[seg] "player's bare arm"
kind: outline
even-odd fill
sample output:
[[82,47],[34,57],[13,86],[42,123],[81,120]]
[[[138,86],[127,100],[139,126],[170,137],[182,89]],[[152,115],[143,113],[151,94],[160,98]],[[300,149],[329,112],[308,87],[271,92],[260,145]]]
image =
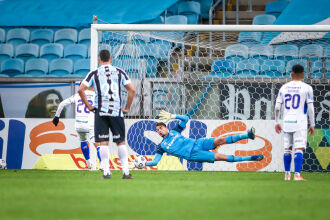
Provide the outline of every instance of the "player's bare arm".
[[132,83],[128,83],[130,84],[125,85],[125,87],[128,91],[128,95],[126,105],[124,109],[122,109],[125,113],[129,112],[131,105],[132,104],[135,93],[135,89]]
[[78,93],[80,96],[83,102],[89,110],[89,111],[93,111],[95,109],[94,106],[90,105],[90,104],[87,99],[85,92],[86,89],[87,91],[87,86],[84,84],[82,82],[78,89]]

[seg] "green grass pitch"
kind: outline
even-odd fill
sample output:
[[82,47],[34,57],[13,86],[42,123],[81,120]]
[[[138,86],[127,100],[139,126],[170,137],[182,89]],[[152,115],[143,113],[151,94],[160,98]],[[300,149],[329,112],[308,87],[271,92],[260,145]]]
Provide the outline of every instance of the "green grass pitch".
[[0,170],[0,219],[4,220],[11,219],[15,220],[28,219],[34,220],[39,219],[45,220],[74,219],[153,219],[157,220],[164,219],[170,220],[213,219],[229,220],[238,219],[274,219],[278,220],[291,219],[309,219],[314,220],[329,219],[330,189],[330,173],[303,173],[308,182],[284,182],[282,173],[228,172],[195,172],[133,171],[134,180],[123,180],[121,172],[114,171],[111,180],[102,180],[102,172],[76,171],[48,171],[26,170]]

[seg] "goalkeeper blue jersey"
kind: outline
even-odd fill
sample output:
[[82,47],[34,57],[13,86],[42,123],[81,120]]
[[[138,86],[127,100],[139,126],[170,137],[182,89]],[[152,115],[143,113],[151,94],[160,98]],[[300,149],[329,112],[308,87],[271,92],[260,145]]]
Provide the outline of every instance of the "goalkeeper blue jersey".
[[188,159],[190,156],[196,140],[189,138],[185,137],[180,133],[184,130],[189,119],[187,116],[177,115],[176,118],[180,120],[179,124],[172,130],[169,131],[169,133],[158,146],[157,149],[156,153],[162,155],[165,151],[169,155],[171,155],[186,159]]

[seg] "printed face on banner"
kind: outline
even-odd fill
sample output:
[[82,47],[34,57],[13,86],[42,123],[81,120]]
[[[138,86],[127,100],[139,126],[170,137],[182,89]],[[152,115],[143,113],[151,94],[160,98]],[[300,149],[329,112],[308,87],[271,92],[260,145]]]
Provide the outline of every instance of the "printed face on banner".
[[50,93],[46,98],[46,111],[48,116],[52,118],[54,117],[59,104],[60,104],[61,101],[59,96],[58,95],[54,93]]

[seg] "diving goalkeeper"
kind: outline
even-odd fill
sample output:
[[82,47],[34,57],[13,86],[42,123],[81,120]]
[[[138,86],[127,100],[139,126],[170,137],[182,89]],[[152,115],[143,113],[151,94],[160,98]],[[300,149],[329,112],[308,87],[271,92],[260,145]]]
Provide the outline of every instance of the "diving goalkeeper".
[[[146,162],[145,166],[156,166],[161,159],[164,152],[167,152],[168,155],[171,155],[188,160],[188,161],[203,162],[214,163],[214,161],[240,162],[243,161],[260,161],[265,157],[262,155],[258,155],[242,157],[241,156],[227,155],[221,154],[217,152],[209,151],[216,148],[216,146],[223,144],[229,144],[234,143],[243,139],[255,139],[255,129],[251,128],[246,134],[241,134],[233,135],[225,137],[221,137],[201,138],[196,140],[182,136],[181,132],[184,130],[189,119],[186,115],[178,115],[172,114],[162,110],[159,115],[159,119],[165,122],[161,122],[157,123],[156,128],[158,134],[163,138],[162,142],[158,145],[154,159],[151,161]],[[172,119],[179,119],[180,121],[176,127],[172,130],[168,129],[165,123],[171,120]]]

